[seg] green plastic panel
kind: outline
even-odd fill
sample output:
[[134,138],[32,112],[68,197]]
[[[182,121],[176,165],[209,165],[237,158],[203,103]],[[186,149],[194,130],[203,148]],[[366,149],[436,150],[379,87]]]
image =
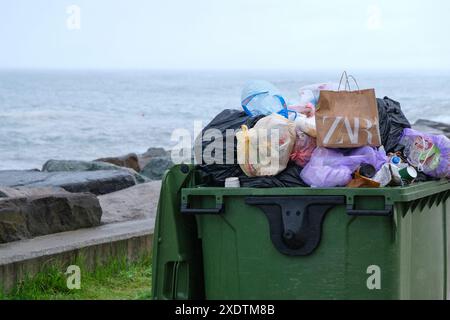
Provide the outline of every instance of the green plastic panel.
[[[450,194],[450,183],[446,180],[421,183],[405,187],[367,189],[363,188],[333,188],[325,189],[303,188],[209,188],[196,186],[194,168],[190,166],[174,166],[164,177],[158,210],[155,232],[153,270],[153,297],[157,299],[447,299],[448,282],[448,198]],[[339,196],[345,197],[345,204],[335,206],[326,214],[322,227],[321,242],[311,254],[304,256],[290,256],[280,253],[271,241],[268,220],[259,207],[245,204],[245,196],[290,196],[294,195]],[[393,206],[393,216],[349,216],[346,208],[381,210],[388,204]],[[222,214],[204,214],[188,215],[179,213],[181,206],[198,209],[215,208],[224,205]]]

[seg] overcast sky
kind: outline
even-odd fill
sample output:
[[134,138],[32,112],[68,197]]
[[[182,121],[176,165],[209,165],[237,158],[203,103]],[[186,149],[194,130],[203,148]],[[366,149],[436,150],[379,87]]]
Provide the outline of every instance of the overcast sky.
[[86,0],[0,0],[0,68],[76,68],[215,69],[345,69],[450,69],[450,17],[450,0],[371,0],[313,0]]

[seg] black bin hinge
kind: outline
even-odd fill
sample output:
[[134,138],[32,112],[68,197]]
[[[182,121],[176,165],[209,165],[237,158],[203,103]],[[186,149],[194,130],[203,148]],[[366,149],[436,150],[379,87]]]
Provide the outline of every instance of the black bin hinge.
[[268,219],[270,227],[270,236],[272,242],[279,252],[292,256],[303,256],[311,254],[320,243],[322,230],[322,224],[325,216],[329,209],[336,205],[345,204],[345,196],[249,196],[245,198],[246,204],[259,207],[264,213]]

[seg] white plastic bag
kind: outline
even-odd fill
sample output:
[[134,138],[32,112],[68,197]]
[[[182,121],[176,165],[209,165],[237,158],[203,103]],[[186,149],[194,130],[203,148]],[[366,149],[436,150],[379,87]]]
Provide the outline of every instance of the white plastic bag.
[[239,132],[236,133],[237,143],[237,159],[240,166],[244,173],[249,177],[258,176],[272,176],[277,174],[286,168],[295,140],[296,135],[294,122],[277,114],[272,114],[259,120],[252,129],[248,129],[244,124]]
[[295,124],[296,128],[297,128],[308,135],[312,137],[316,137],[317,136],[316,127],[315,117],[307,117],[306,115],[298,113],[296,118],[295,120]]
[[321,89],[322,90],[328,90],[337,91],[339,87],[339,84],[335,83],[317,83],[319,84],[314,84],[305,86],[300,88],[298,92],[300,97],[300,101],[299,104],[302,105],[306,105],[309,103],[313,104],[315,106],[317,105]]

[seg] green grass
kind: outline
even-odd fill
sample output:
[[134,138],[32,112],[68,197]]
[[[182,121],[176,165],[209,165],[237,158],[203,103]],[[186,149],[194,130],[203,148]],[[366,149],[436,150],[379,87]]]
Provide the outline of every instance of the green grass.
[[8,294],[2,294],[0,289],[0,299],[17,300],[52,300],[56,299],[71,300],[90,300],[143,299],[150,299],[151,289],[151,257],[145,257],[135,263],[127,264],[125,260],[113,260],[98,268],[93,272],[86,272],[82,260],[73,264],[80,266],[81,272],[81,289],[68,289],[66,284],[67,278],[65,274],[66,268],[53,266],[45,269],[31,278],[27,278],[20,283]]

